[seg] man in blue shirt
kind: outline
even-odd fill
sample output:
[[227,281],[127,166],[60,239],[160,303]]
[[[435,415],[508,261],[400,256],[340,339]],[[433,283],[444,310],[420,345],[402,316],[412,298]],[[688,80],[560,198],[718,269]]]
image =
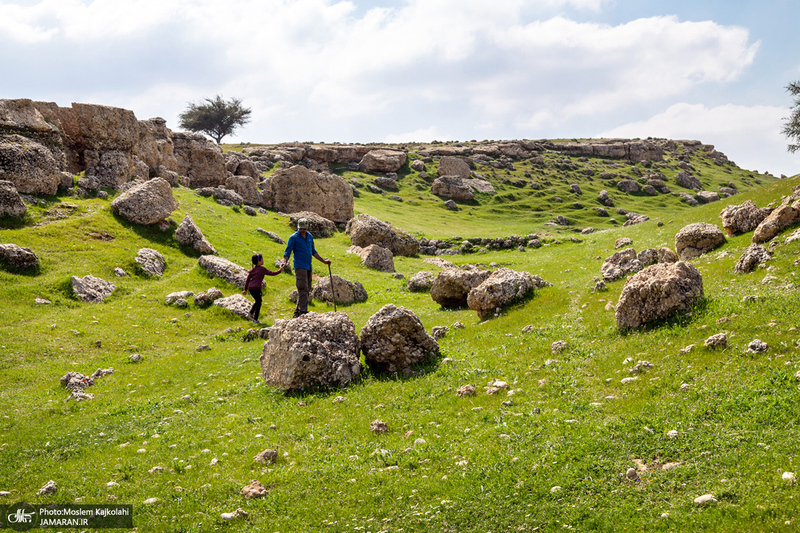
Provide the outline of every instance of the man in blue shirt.
[[315,250],[313,236],[308,231],[308,220],[302,217],[298,222],[298,230],[289,239],[284,253],[283,266],[287,265],[290,257],[294,252],[294,259],[293,263],[296,276],[296,285],[298,292],[297,304],[292,318],[296,318],[309,312],[307,308],[309,295],[312,284],[312,256],[326,265],[332,264],[330,260],[321,257]]

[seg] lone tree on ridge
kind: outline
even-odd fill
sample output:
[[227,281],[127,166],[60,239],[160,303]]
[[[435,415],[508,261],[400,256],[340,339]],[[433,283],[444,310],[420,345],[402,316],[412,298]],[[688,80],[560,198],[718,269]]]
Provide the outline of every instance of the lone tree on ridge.
[[790,141],[793,141],[797,144],[789,144],[788,149],[789,153],[794,153],[800,150],[800,81],[796,81],[789,84],[786,89],[794,98],[791,116],[785,119],[787,121],[784,126],[782,133],[788,137]]
[[214,99],[206,98],[204,103],[189,103],[187,109],[179,115],[181,128],[194,132],[199,132],[207,134],[220,144],[223,137],[232,134],[236,128],[245,124],[250,120],[251,109],[242,106],[241,100],[232,97],[229,101],[224,100],[219,94]]

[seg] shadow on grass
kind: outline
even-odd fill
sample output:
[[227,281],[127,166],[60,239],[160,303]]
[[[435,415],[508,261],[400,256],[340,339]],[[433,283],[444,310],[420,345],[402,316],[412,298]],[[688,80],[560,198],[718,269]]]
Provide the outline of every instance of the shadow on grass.
[[177,223],[170,219],[170,227],[165,230],[161,230],[156,224],[152,225],[143,225],[134,223],[112,212],[112,215],[117,223],[141,237],[149,241],[171,247],[181,249],[179,244],[174,237],[174,233],[177,228]]
[[619,329],[619,334],[624,337],[637,333],[645,333],[650,332],[664,328],[686,328],[694,322],[703,318],[709,311],[713,299],[709,297],[705,297],[696,301],[687,312],[679,313],[670,317],[650,322],[639,328],[635,328]]

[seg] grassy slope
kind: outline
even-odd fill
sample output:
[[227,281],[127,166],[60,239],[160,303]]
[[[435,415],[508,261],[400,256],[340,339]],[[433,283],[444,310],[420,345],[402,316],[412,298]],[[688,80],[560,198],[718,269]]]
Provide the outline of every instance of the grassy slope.
[[[338,274],[361,281],[370,294],[368,302],[344,308],[359,329],[386,302],[410,307],[427,327],[465,323],[440,342],[446,362],[420,369],[420,375],[405,379],[366,374],[358,384],[342,390],[291,396],[262,385],[258,363],[262,343],[241,341],[248,324],[217,309],[175,309],[162,303],[168,292],[220,287],[227,297],[236,289],[204,275],[169,234],[128,225],[110,215],[107,200],[65,200],[79,205],[78,213],[46,225],[3,230],[0,240],[32,247],[43,260],[39,276],[23,276],[0,271],[0,361],[2,417],[0,421],[0,490],[14,491],[8,501],[134,503],[138,531],[387,531],[628,530],[792,530],[797,486],[781,482],[781,472],[800,470],[795,456],[800,393],[793,376],[798,368],[795,261],[800,244],[780,245],[770,265],[777,282],[762,286],[765,271],[734,277],[732,267],[751,236],[731,237],[721,249],[694,261],[704,276],[706,303],[691,316],[626,336],[616,330],[608,302],[616,303],[624,281],[599,294],[589,290],[616,237],[631,236],[637,249],[674,244],[674,235],[686,222],[717,222],[722,206],[752,198],[761,206],[790,192],[797,179],[775,182],[718,203],[690,209],[673,197],[626,196],[606,186],[548,167],[532,171],[531,181],[550,177],[553,191],[570,203],[569,182],[581,183],[584,206],[594,207],[597,190],[607,187],[621,207],[652,216],[648,223],[619,229],[588,210],[571,209],[490,176],[499,194],[450,213],[422,187],[423,181],[414,171],[401,171],[401,203],[362,190],[355,208],[429,237],[487,237],[543,231],[542,223],[557,214],[606,230],[583,237],[584,242],[449,258],[457,263],[492,262],[538,274],[554,284],[495,319],[480,322],[473,311],[440,309],[426,294],[406,293],[403,280],[364,269],[355,257],[344,253],[349,240],[342,234],[317,242]],[[172,218],[190,213],[222,256],[245,266],[253,250],[278,258],[283,248],[258,234],[257,227],[288,235],[287,219],[276,215],[250,217],[176,188],[181,207]],[[120,288],[104,305],[84,305],[70,295],[69,276],[90,274],[116,282]],[[97,395],[91,402],[71,403],[57,379],[69,369],[88,373],[113,366],[116,371],[88,391]],[[263,318],[289,318],[291,275],[268,278]],[[169,264],[163,280],[139,276],[132,257],[145,245],[161,251]],[[748,174],[735,169],[731,173],[693,159],[707,188]],[[237,493],[253,478],[272,489],[264,500],[244,501]],[[421,269],[438,270],[417,258],[395,258],[396,270],[407,277]],[[720,330],[729,333],[729,349],[715,353],[701,347],[704,339]],[[626,386],[628,359],[650,361],[655,367]],[[486,396],[482,387],[493,378],[509,381],[517,394]],[[620,482],[619,474],[638,461],[650,466],[638,484]],[[270,446],[282,454],[275,466],[256,465],[252,456]],[[248,520],[225,525],[218,516],[240,506],[249,512]],[[747,343],[757,337],[771,345],[766,355],[744,355]],[[711,491],[720,504],[697,510],[691,500]],[[377,417],[389,424],[390,432],[380,437],[369,432],[369,423]],[[35,492],[51,478],[61,487],[54,497],[37,496]],[[480,391],[475,398],[457,398],[454,390],[469,382]],[[42,222],[51,206],[33,208],[28,222]],[[566,352],[553,356],[549,346],[559,339],[570,343]],[[571,229],[546,229],[557,238],[575,235]],[[113,278],[115,265],[130,271],[131,278]],[[131,352],[145,356],[139,365],[127,362]],[[52,300],[50,307],[33,304],[37,295]],[[671,471],[656,468],[666,462],[682,463]],[[761,295],[758,303],[743,303],[745,295]],[[173,471],[148,474],[157,464]],[[679,351],[690,343],[698,346],[688,355]],[[529,169],[517,164],[514,180]],[[195,352],[199,344],[210,344],[211,351]],[[343,174],[365,182],[367,176]]]

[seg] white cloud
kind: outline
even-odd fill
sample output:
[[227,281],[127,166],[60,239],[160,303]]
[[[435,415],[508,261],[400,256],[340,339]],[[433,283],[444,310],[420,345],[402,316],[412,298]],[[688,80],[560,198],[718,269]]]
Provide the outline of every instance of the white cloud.
[[776,175],[785,174],[790,176],[800,172],[800,155],[787,154],[786,147],[789,141],[781,134],[783,119],[790,114],[789,108],[764,106],[745,106],[728,104],[710,108],[700,104],[679,103],[671,106],[663,112],[647,120],[629,123],[602,132],[596,137],[624,137],[633,138],[658,137],[674,139],[696,139],[708,144],[713,144],[741,167],[752,170],[769,171]]
[[435,140],[443,141],[452,140],[447,136],[442,134],[436,126],[430,126],[430,127],[404,133],[390,134],[383,139],[383,142],[388,143],[419,142],[431,142]]

